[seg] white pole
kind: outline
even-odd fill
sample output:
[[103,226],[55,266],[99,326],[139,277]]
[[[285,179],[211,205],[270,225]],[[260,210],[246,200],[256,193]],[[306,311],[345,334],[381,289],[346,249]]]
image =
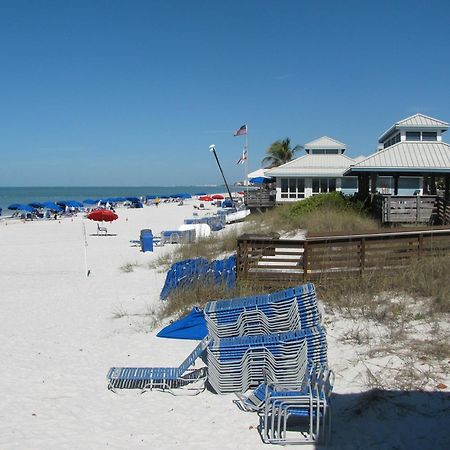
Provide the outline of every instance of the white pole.
[[246,156],[245,165],[245,169],[246,175],[245,173],[245,178],[247,189],[247,200],[248,198],[249,181],[248,178],[249,156],[248,141],[248,125],[246,122],[246,126],[245,143],[245,148]]
[[87,247],[88,245],[87,240],[87,236],[86,232],[85,223],[83,222],[83,227],[84,245],[84,252],[85,266],[85,270],[86,278],[89,277],[90,273],[90,270],[88,270],[87,253]]

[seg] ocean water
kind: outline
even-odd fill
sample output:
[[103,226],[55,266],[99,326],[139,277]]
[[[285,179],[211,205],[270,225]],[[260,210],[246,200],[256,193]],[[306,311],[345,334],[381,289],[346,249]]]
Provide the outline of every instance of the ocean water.
[[[169,195],[179,193],[187,193],[192,195],[198,193],[204,193],[209,194],[226,192],[225,186],[148,186],[126,187],[0,187],[0,208],[3,208],[3,215],[8,213],[7,207],[13,203],[20,203],[27,204],[33,202],[72,200],[82,201],[86,199],[99,199],[109,197],[126,197],[133,196],[138,197],[150,195]],[[230,190],[235,191],[243,189],[237,186],[230,186]]]

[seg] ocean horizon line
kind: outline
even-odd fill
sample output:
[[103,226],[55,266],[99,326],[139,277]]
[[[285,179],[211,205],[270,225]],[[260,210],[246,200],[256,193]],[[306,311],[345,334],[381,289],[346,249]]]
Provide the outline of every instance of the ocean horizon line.
[[178,184],[174,185],[37,185],[15,186],[4,186],[0,185],[0,189],[21,189],[44,188],[49,188],[53,189],[60,188],[139,188],[146,187],[144,188],[153,187],[173,188],[180,187],[221,187],[226,186],[223,184]]

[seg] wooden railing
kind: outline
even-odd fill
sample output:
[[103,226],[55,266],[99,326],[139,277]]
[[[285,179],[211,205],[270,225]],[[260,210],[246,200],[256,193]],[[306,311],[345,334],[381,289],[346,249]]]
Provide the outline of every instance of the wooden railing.
[[250,190],[244,193],[244,202],[247,207],[252,208],[267,208],[274,207],[276,203],[276,192],[268,190],[260,189],[262,190]]
[[445,201],[443,197],[438,197],[436,205],[438,222],[441,224],[445,225],[450,224],[450,201],[446,200]]
[[382,223],[430,223],[437,212],[437,201],[438,197],[436,195],[422,196],[397,196],[378,194],[374,196],[372,205],[374,214]]
[[450,255],[450,227],[438,227],[434,229],[418,229],[400,232],[393,231],[362,234],[326,236],[310,236],[302,240],[277,239],[261,236],[243,235],[238,238],[237,263],[237,273],[238,279],[266,282],[304,282],[324,277],[340,277],[350,274],[358,275],[368,271],[401,269],[416,260],[434,255]]

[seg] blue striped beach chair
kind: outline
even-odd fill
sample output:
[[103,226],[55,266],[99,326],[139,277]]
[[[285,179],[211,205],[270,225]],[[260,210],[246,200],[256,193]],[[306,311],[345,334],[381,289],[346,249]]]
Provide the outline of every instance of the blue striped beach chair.
[[107,373],[108,389],[114,392],[118,389],[141,389],[143,392],[147,390],[158,389],[163,391],[167,391],[175,395],[183,393],[194,395],[204,390],[204,387],[207,376],[207,372],[206,368],[194,369],[191,368],[207,347],[209,342],[209,338],[205,337],[179,367],[112,367]]

